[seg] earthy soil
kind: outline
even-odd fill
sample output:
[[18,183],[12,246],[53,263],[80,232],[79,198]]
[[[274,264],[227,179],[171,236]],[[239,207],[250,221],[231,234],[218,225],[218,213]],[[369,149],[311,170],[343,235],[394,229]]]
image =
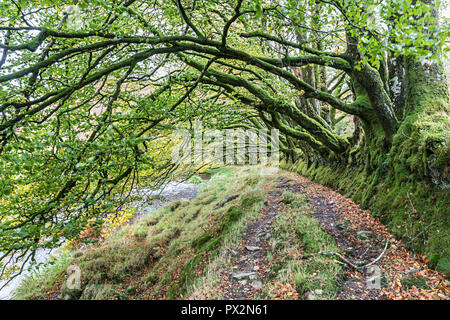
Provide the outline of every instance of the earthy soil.
[[[251,299],[257,295],[262,288],[263,281],[266,277],[270,268],[270,264],[267,260],[267,253],[272,250],[268,242],[271,236],[271,225],[274,220],[282,214],[279,207],[279,203],[281,195],[285,189],[284,183],[286,179],[280,176],[279,183],[275,189],[268,192],[268,197],[261,215],[257,221],[248,226],[242,241],[242,248],[230,253],[231,264],[236,267],[232,272],[226,271],[222,271],[222,278],[228,279],[230,285],[226,287],[226,291],[224,295],[224,299],[239,300],[246,300]],[[266,188],[270,188],[267,183]]]

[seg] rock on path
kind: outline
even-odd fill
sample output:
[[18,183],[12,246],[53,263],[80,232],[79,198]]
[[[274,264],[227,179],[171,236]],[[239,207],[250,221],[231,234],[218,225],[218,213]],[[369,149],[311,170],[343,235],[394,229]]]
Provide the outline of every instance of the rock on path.
[[242,248],[238,250],[231,250],[230,260],[234,270],[231,274],[226,271],[222,272],[222,276],[230,281],[231,285],[227,286],[224,295],[224,299],[235,300],[244,300],[253,299],[263,287],[263,282],[269,270],[270,264],[267,260],[267,253],[272,250],[268,242],[271,236],[270,232],[272,222],[281,215],[279,211],[279,200],[287,181],[283,176],[276,179],[279,183],[276,188],[268,193],[268,198],[258,220],[247,227],[242,240]]

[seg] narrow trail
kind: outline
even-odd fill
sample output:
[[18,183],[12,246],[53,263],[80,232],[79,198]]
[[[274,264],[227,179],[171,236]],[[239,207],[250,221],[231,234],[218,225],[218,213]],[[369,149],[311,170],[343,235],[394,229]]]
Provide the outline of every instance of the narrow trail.
[[[358,266],[364,266],[369,264],[377,259],[383,251],[383,244],[388,241],[368,230],[361,230],[357,233],[361,235],[358,241],[348,229],[348,225],[342,222],[341,215],[334,209],[335,201],[329,201],[323,196],[314,194],[308,196],[310,202],[314,209],[313,216],[320,221],[323,229],[334,238],[339,248],[344,252],[347,261],[353,265]],[[338,299],[378,300],[388,298],[380,292],[380,289],[368,289],[366,284],[370,275],[367,268],[361,269],[362,273],[356,270],[350,270],[346,275]],[[313,184],[305,182],[305,189]]]
[[272,250],[269,244],[269,240],[271,237],[271,223],[282,214],[278,205],[281,195],[285,189],[286,178],[281,177],[275,181],[279,182],[274,190],[268,190],[268,197],[264,207],[258,220],[249,226],[246,231],[242,241],[242,249],[231,252],[231,262],[234,267],[232,272],[222,271],[222,277],[228,279],[231,285],[225,291],[224,299],[237,300],[248,300],[254,298],[259,293],[263,286],[263,283],[270,269],[270,262],[266,260],[268,252]]
[[[267,279],[271,265],[267,258],[267,254],[272,251],[268,241],[271,237],[272,222],[283,213],[279,204],[284,191],[302,194],[307,197],[313,210],[310,214],[319,221],[324,231],[331,235],[342,253],[323,253],[344,266],[345,274],[337,299],[366,300],[407,299],[448,299],[449,288],[444,278],[435,271],[428,268],[422,257],[413,257],[409,251],[387,231],[386,227],[375,218],[366,210],[361,210],[357,204],[328,188],[313,182],[295,173],[282,173],[273,181],[278,182],[274,188],[267,185],[268,197],[259,219],[248,227],[243,237],[241,249],[230,252],[230,258],[234,271],[222,271],[221,276],[229,281],[229,285],[225,291],[224,299],[239,300],[256,299]],[[412,275],[427,279],[427,289],[413,287],[405,288],[401,283],[401,278]],[[382,276],[373,281],[374,271],[379,272]]]
[[[404,299],[449,299],[450,288],[444,277],[427,266],[425,255],[413,255],[401,241],[395,239],[384,224],[371,215],[370,211],[360,209],[358,204],[329,188],[311,181],[304,177],[294,173],[288,173],[287,176],[300,186],[299,192],[307,197],[314,210],[312,214],[321,224],[322,228],[333,237],[342,253],[341,257],[335,256],[345,267],[346,272],[337,299],[367,300]],[[426,284],[422,288],[414,285],[404,285],[403,281],[413,276],[425,280]],[[375,274],[379,274],[375,281],[373,280]]]

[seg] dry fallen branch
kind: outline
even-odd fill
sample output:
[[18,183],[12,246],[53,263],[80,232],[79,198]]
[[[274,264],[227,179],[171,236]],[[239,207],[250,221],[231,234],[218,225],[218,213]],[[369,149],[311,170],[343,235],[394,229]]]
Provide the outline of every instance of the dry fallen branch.
[[347,264],[355,269],[358,269],[358,267],[354,264],[351,262],[346,258],[340,254],[336,252],[332,251],[321,251],[320,254],[325,255],[334,255],[338,257],[342,260]]
[[376,259],[369,263],[363,266],[363,268],[370,266],[374,264],[380,260],[385,253],[387,249],[389,242],[389,240],[387,240],[384,248],[382,252]]
[[355,269],[365,268],[374,264],[380,260],[387,250],[389,242],[389,240],[387,240],[384,248],[380,255],[377,258],[371,262],[363,266],[358,267],[346,258],[340,254],[336,252],[330,251],[321,251],[320,254],[325,255],[333,255],[338,257],[342,260],[347,264]]

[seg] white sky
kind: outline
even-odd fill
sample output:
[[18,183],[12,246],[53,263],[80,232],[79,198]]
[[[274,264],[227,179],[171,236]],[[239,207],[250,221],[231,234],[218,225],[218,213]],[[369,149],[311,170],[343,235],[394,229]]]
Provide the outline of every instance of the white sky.
[[441,14],[443,18],[450,18],[450,0],[443,0],[441,5],[442,11],[441,9]]

